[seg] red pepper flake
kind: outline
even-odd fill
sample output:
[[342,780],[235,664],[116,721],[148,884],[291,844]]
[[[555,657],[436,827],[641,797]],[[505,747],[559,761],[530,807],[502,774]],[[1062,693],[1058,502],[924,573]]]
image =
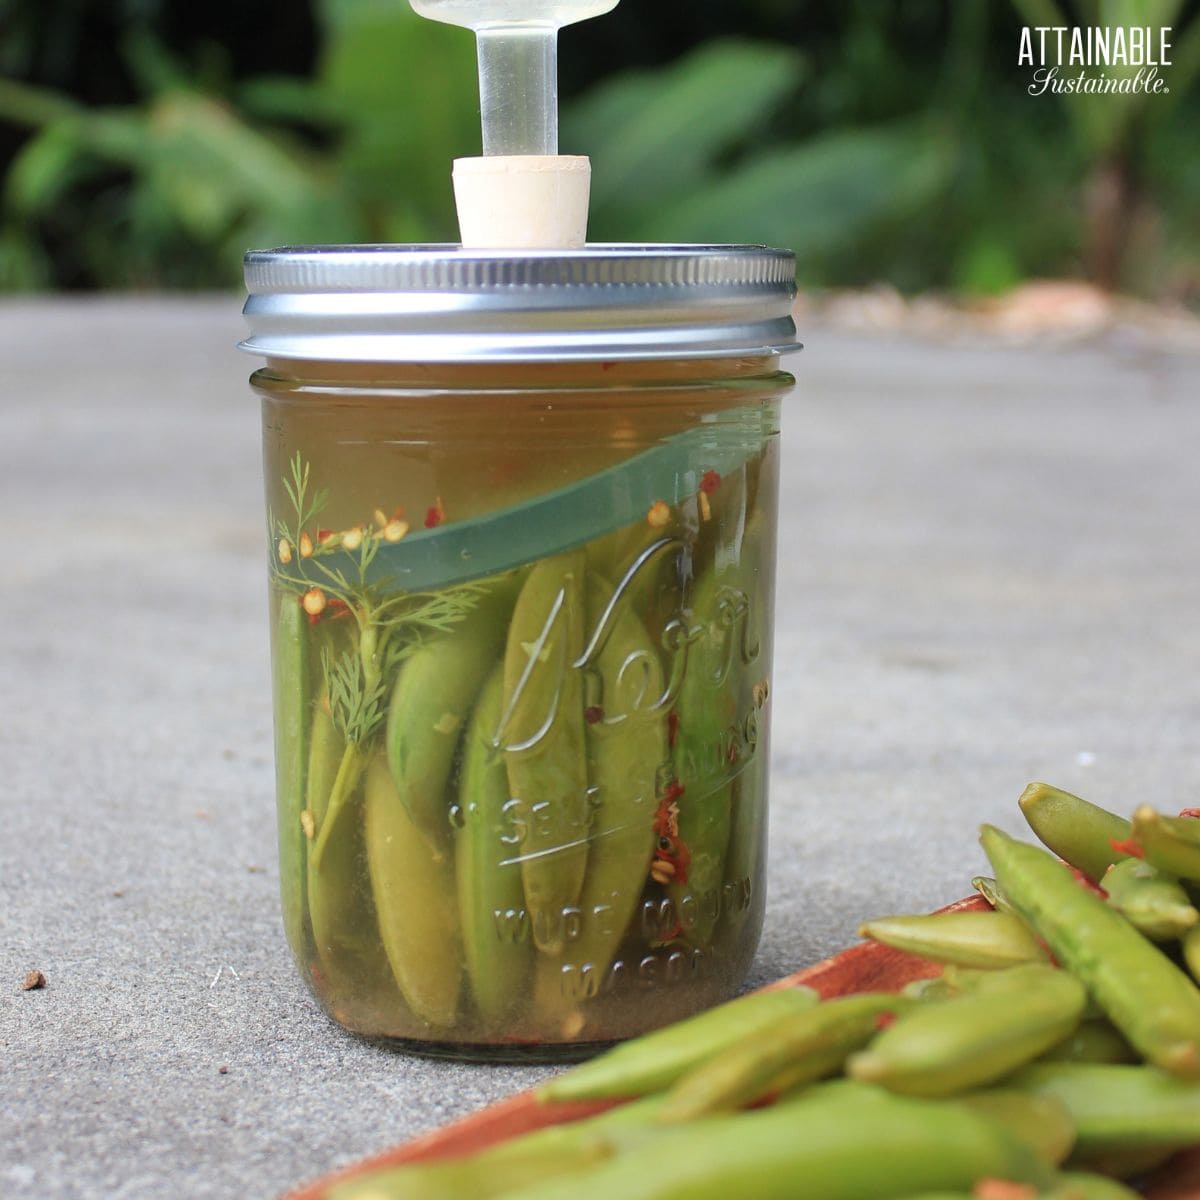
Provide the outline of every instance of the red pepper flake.
[[604,715],[603,708],[598,705],[591,705],[586,707],[584,713],[586,721],[590,724],[595,724],[601,721]]
[[678,921],[672,928],[657,938],[653,944],[656,946],[668,946],[683,934],[683,928],[682,921]]
[[897,1014],[893,1011],[886,1011],[880,1013],[876,1016],[874,1024],[876,1029],[882,1031],[894,1024],[897,1018]]
[[676,869],[674,881],[681,885],[687,885],[689,878],[690,858],[690,849],[682,840],[678,840],[674,854],[674,862]]
[[1189,807],[1181,810],[1179,814],[1180,818],[1193,818],[1200,819],[1200,807]]
[[660,801],[654,818],[653,829],[659,835],[674,838],[678,836],[678,806],[670,795],[665,795]]
[[445,518],[445,513],[441,497],[439,496],[434,506],[428,508],[424,520],[424,527],[427,529],[435,528],[443,522]]
[[675,799],[684,792],[678,781],[673,781],[660,800],[653,823],[656,840],[654,855],[650,870],[650,876],[655,882],[665,886],[670,883],[687,884],[690,864],[690,850],[679,836],[679,807]]
[[669,803],[677,800],[685,794],[686,789],[676,777],[670,781],[665,790],[661,799]]
[[679,732],[679,718],[676,711],[672,710],[668,715],[668,740],[669,748],[673,749],[677,741]]
[[740,750],[736,741],[730,741],[726,750],[726,759],[729,764],[736,764],[740,758]]
[[326,528],[318,528],[317,533],[317,539],[319,543],[323,543],[332,538],[334,531]]
[[1068,869],[1077,883],[1086,890],[1091,891],[1102,899],[1107,899],[1108,895],[1107,891],[1091,880],[1081,871],[1077,868],[1068,864]]
[[709,469],[704,472],[701,478],[699,486],[702,492],[710,496],[716,492],[721,485],[722,480],[720,475],[715,469]]
[[1144,859],[1144,850],[1132,836],[1124,841],[1119,841],[1115,839],[1110,839],[1109,843],[1111,848],[1118,853]]

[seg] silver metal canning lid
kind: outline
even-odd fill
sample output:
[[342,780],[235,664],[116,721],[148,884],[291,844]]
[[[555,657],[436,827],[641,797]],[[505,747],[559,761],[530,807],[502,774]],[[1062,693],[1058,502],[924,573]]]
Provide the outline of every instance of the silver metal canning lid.
[[798,350],[791,308],[796,289],[794,256],[788,251],[748,245],[615,245],[568,251],[465,251],[454,245],[387,245],[295,247],[250,252],[244,257],[248,296],[243,310],[252,331],[241,348],[271,358],[358,362],[516,362],[713,357]]

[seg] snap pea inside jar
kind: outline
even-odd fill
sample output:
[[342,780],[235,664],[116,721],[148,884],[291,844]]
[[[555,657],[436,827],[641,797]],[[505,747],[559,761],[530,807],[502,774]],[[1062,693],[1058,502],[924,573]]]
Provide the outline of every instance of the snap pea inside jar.
[[660,1025],[732,995],[748,969],[762,923],[779,405],[793,380],[778,369],[778,353],[794,348],[792,255],[756,246],[296,247],[247,255],[249,349],[268,359],[252,381],[263,402],[275,679],[277,789],[285,931],[307,983],[328,1012],[349,1029],[428,1052],[473,1057],[559,1057]]

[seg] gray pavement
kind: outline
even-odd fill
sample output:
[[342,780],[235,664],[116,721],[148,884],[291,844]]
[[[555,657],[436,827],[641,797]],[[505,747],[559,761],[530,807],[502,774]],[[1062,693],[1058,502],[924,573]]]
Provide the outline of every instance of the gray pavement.
[[[246,387],[236,298],[8,302],[0,306],[0,605],[7,631],[0,653],[0,1198],[268,1197],[531,1083],[540,1069],[457,1065],[404,1058],[342,1034],[313,1005],[290,964],[277,921],[257,407]],[[786,414],[774,723],[771,903],[754,981],[790,972],[851,942],[859,918],[932,907],[961,895],[983,863],[973,832],[983,818],[1016,829],[1014,798],[1030,778],[1047,778],[1120,809],[1146,798],[1168,807],[1200,802],[1200,358],[1125,336],[1080,347],[1004,348],[906,341],[812,327],[794,367],[801,384]],[[32,967],[49,978],[43,991],[17,990]]]

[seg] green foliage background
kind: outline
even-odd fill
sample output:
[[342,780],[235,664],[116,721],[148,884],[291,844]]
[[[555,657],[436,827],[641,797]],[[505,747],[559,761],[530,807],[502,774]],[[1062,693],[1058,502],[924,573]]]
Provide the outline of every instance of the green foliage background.
[[[563,148],[594,159],[592,240],[759,241],[795,247],[804,283],[833,287],[887,280],[906,290],[940,288],[987,294],[1032,276],[1084,276],[1137,293],[1196,302],[1200,294],[1200,18],[1186,0],[753,0],[700,0],[687,6],[662,0],[624,0],[614,14],[562,34]],[[0,287],[9,290],[60,287],[206,287],[236,285],[245,248],[289,243],[454,240],[456,233],[448,177],[450,158],[479,151],[472,36],[413,16],[404,0],[314,0],[283,7],[279,0],[244,0],[185,14],[168,0],[0,0]],[[1167,96],[1029,97],[1029,68],[1016,66],[1022,24],[1172,25],[1174,32]]]

